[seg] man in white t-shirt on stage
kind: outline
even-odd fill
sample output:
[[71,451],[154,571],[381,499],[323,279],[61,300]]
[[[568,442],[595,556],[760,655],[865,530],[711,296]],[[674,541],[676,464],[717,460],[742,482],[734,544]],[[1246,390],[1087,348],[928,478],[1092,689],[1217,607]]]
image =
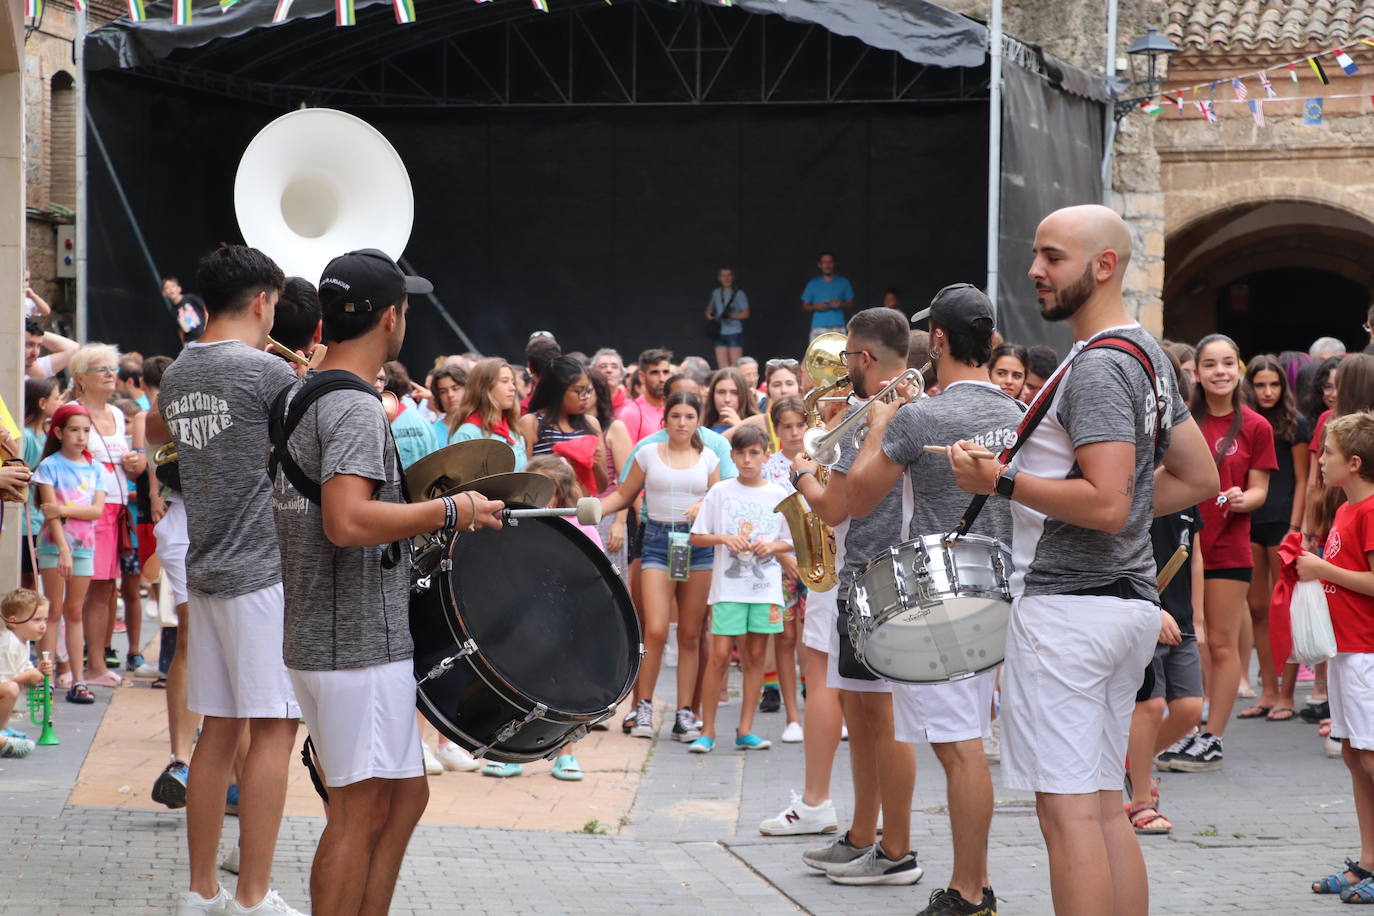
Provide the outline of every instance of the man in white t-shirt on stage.
[[[1130,232],[1120,217],[1107,207],[1088,205],[1058,210],[1044,219],[1036,232],[1031,276],[1044,319],[1069,323],[1077,343],[1030,407],[1032,416],[1043,401],[1050,407],[1009,464],[972,458],[961,443],[950,448],[949,460],[961,489],[1010,500],[1013,520],[1013,607],[1002,679],[1002,771],[1006,787],[1034,791],[1050,863],[1052,897],[1059,916],[1145,916],[1149,909],[1144,857],[1121,805],[1126,745],[1134,698],[1158,636],[1159,612],[1149,528],[1154,516],[1184,509],[1216,495],[1219,479],[1208,448],[1176,388],[1170,365],[1153,338],[1130,316],[1122,296],[1122,281],[1130,256]],[[1105,347],[1084,349],[1093,337],[1123,338],[1131,352]]]

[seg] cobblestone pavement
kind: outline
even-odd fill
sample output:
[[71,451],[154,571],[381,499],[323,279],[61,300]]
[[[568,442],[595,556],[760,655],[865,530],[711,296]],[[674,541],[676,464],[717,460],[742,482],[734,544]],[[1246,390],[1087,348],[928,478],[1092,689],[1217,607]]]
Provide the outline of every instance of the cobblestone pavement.
[[[587,823],[583,831],[516,830],[425,824],[416,831],[392,911],[398,914],[459,913],[722,913],[911,914],[920,909],[951,868],[942,771],[927,747],[919,750],[913,838],[927,877],[910,888],[843,888],[801,865],[798,854],[817,839],[763,837],[756,824],[781,809],[801,783],[802,747],[778,743],[783,715],[760,715],[757,731],[775,741],[772,750],[745,755],[725,748],[709,755],[690,755],[662,729],[639,777],[631,812],[618,823]],[[1315,728],[1301,723],[1235,722],[1229,730],[1226,768],[1218,773],[1164,775],[1162,807],[1175,823],[1174,836],[1141,838],[1151,875],[1152,914],[1303,914],[1340,905],[1309,893],[1307,883],[1359,849],[1347,775],[1341,761],[1323,759]],[[100,704],[66,716],[60,747],[42,749],[28,761],[4,761],[0,778],[0,914],[166,912],[185,879],[183,818],[179,812],[67,804],[106,704],[102,690]],[[1049,914],[1047,862],[1029,797],[999,788],[991,842],[991,871],[1003,914]],[[274,882],[288,900],[304,908],[310,859],[322,820],[294,815],[284,821]],[[842,828],[849,810],[848,756],[842,744],[833,777]],[[722,709],[721,734],[728,735],[738,715],[739,699]],[[458,784],[484,794],[494,781],[476,779]],[[237,833],[237,819],[227,818],[225,849]],[[661,696],[671,697],[671,671],[666,671]],[[592,773],[588,780],[627,777]]]

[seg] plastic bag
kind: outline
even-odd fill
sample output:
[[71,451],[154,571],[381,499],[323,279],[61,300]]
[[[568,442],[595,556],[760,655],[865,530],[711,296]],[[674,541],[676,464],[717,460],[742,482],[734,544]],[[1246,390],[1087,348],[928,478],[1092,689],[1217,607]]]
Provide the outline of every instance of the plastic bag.
[[1337,648],[1323,585],[1318,579],[1298,583],[1294,589],[1290,605],[1292,645],[1291,661],[1311,666],[1335,656]]

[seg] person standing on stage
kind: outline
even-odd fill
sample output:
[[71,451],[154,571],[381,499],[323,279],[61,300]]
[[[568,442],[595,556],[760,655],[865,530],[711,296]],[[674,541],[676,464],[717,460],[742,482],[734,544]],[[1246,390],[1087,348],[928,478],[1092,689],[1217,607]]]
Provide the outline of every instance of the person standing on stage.
[[[187,796],[187,840],[190,858],[190,889],[179,898],[176,915],[245,911],[261,914],[296,914],[270,887],[271,867],[284,804],[288,767],[300,713],[280,654],[283,606],[280,559],[271,530],[270,485],[265,474],[268,414],[273,400],[297,379],[286,361],[263,352],[285,278],[276,263],[256,249],[230,244],[203,258],[196,279],[205,298],[208,318],[203,332],[163,374],[158,413],[148,416],[147,432],[152,442],[175,441],[189,544],[186,559],[187,598],[195,636],[187,641],[187,707],[205,718],[192,757]],[[217,883],[216,858],[235,754],[246,721],[251,738],[239,785],[241,836],[239,881],[233,898]]]
[[[340,916],[387,912],[409,838],[429,799],[414,708],[413,648],[408,623],[411,536],[439,529],[499,528],[503,504],[470,492],[409,504],[404,501],[400,461],[379,396],[349,388],[328,392],[306,406],[286,448],[305,477],[321,485],[319,505],[311,502],[278,473],[273,498],[285,593],[284,658],[329,789],[329,817],[315,854],[310,883],[313,912]],[[429,281],[405,275],[385,253],[370,248],[339,256],[325,268],[319,287],[327,354],[318,370],[340,370],[369,381],[399,353],[406,329],[407,295],[431,292]]]
[[748,298],[744,291],[736,287],[733,268],[725,267],[718,272],[718,287],[712,291],[706,311],[707,321],[719,321],[719,330],[714,344],[718,370],[735,366],[742,355],[743,339],[743,321],[749,317],[749,307]]
[[[949,532],[957,526],[970,498],[957,487],[945,457],[926,453],[923,447],[967,439],[995,453],[1012,444],[1025,407],[989,380],[994,315],[991,301],[975,286],[959,283],[940,290],[929,307],[913,316],[913,323],[930,319],[931,351],[942,394],[904,406],[901,399],[874,405],[869,412],[869,428],[848,480],[847,503],[852,517],[870,513],[894,487],[904,486],[903,473],[909,474],[911,492],[910,523],[902,537],[916,538]],[[973,677],[942,684],[893,684],[894,731],[899,741],[930,743],[946,774],[954,858],[953,876],[920,916],[962,916],[995,911],[996,901],[986,872],[988,836],[993,810],[993,785],[980,738],[989,732],[996,671],[988,671]],[[1005,500],[988,502],[969,531],[1011,544],[1011,517]],[[885,827],[909,812],[886,811]]]
[[[1106,206],[1086,205],[1053,212],[1037,227],[1030,273],[1044,319],[1067,322],[1077,338],[1069,357],[1049,379],[1030,410],[1048,409],[1010,464],[972,458],[961,443],[951,446],[949,460],[961,489],[1010,500],[1014,529],[1013,607],[1002,679],[1002,770],[1006,787],[1036,791],[1038,816],[1049,854],[1052,896],[1057,914],[1147,914],[1148,884],[1142,852],[1121,805],[1125,754],[1134,698],[1158,636],[1160,623],[1150,531],[1153,515],[1174,512],[1216,496],[1219,479],[1209,449],[1176,387],[1171,366],[1149,333],[1132,319],[1122,296],[1122,282],[1130,256],[1131,235],[1123,220]],[[1152,373],[1130,352],[1084,346],[1101,336],[1123,338],[1150,360]]]
[[845,333],[845,310],[853,307],[855,296],[853,288],[848,279],[835,273],[835,256],[829,252],[822,252],[818,259],[819,275],[809,280],[801,296],[801,308],[811,314],[810,341],[825,333]]

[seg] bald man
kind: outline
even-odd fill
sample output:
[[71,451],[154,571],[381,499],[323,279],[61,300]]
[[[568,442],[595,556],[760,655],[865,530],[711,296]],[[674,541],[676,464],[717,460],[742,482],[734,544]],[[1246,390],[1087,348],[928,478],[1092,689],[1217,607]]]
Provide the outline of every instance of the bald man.
[[[1146,916],[1149,890],[1143,857],[1121,804],[1126,744],[1134,698],[1162,627],[1149,531],[1153,516],[1180,510],[1217,495],[1218,477],[1207,446],[1175,386],[1171,366],[1153,338],[1130,316],[1122,296],[1122,279],[1130,257],[1130,233],[1118,214],[1102,206],[1079,206],[1053,212],[1038,226],[1030,275],[1044,319],[1068,323],[1077,342],[1030,408],[1045,414],[1008,465],[973,459],[961,446],[950,449],[950,462],[961,489],[1010,500],[1014,534],[1013,606],[1003,677],[1002,770],[1006,786],[1034,791],[1050,861],[1052,898],[1059,916]],[[1132,351],[1089,345],[1106,337]]]

